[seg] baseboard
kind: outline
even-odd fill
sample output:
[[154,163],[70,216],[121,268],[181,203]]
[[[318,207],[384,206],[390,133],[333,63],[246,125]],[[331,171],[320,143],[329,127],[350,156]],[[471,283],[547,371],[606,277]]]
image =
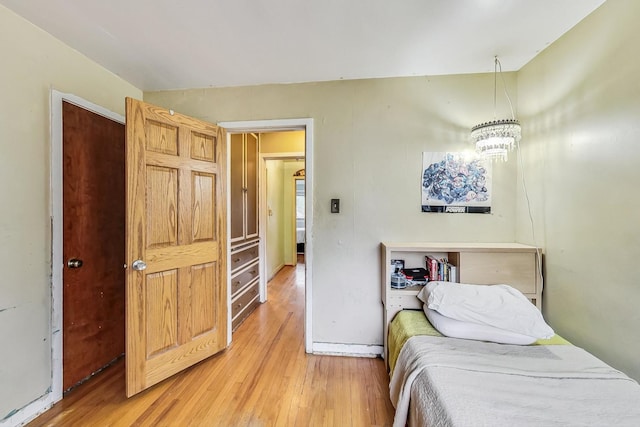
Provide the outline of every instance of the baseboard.
[[271,281],[278,273],[278,272],[286,266],[284,265],[286,264],[282,263],[275,268],[274,269],[272,275],[268,278],[267,282]]
[[4,419],[0,420],[0,427],[8,427],[23,426],[52,407],[54,403],[53,400],[53,392],[47,392],[47,393],[24,407],[9,414]]
[[381,357],[383,350],[383,346],[377,345],[346,344],[336,343],[324,343],[314,342],[312,345],[312,350],[313,354],[324,355],[349,356],[358,357],[368,357],[372,358]]

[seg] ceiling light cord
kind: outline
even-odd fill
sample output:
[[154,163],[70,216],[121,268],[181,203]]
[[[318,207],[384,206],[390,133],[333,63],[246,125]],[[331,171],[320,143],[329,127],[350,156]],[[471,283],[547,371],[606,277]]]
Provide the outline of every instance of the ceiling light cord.
[[[494,59],[494,97],[493,101],[494,105],[493,104],[494,110],[494,121],[497,120],[497,112],[496,114],[497,108],[497,74],[499,61],[497,56],[495,56]],[[503,81],[503,86],[504,84],[504,79]],[[502,74],[501,70],[500,71]]]
[[520,170],[521,180],[524,194],[526,199],[528,215],[530,223],[533,243],[534,247],[535,245],[538,261],[537,266],[540,279],[541,282],[540,285],[543,289],[544,283],[542,264],[542,255],[539,247],[537,241],[534,222],[528,190],[526,183],[525,175],[524,170],[524,165],[521,151],[520,142],[516,140],[516,152],[518,160],[518,166]]
[[[515,142],[515,146],[520,172],[523,190],[527,205],[528,218],[530,222],[533,244],[535,247],[539,262],[538,263],[538,271],[541,282],[541,286],[543,286],[542,256],[537,241],[535,230],[535,226],[532,212],[530,199],[526,182],[524,170],[524,164],[521,151],[520,140],[516,138]],[[495,116],[496,90],[496,83],[495,79],[499,70],[499,72],[504,90],[505,95],[509,104],[510,109],[513,121],[515,119],[515,115],[513,105],[507,89],[507,87],[502,70],[501,62],[497,56],[495,56],[494,71],[494,114]]]
[[[494,79],[497,78],[497,71],[499,71],[503,86],[505,95],[509,104],[510,109],[512,117],[515,120],[514,108],[510,97],[508,93],[507,88],[502,70],[501,63],[496,55],[495,58],[495,64]],[[496,95],[494,90],[494,115],[495,113],[495,103]],[[494,80],[494,87],[496,87],[496,84]]]

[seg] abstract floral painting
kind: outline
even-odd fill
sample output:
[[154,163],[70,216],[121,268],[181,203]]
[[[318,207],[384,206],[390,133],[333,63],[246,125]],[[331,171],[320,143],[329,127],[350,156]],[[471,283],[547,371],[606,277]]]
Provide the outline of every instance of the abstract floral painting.
[[422,212],[471,213],[491,213],[491,163],[482,159],[475,155],[453,152],[424,152],[421,183],[422,203]]

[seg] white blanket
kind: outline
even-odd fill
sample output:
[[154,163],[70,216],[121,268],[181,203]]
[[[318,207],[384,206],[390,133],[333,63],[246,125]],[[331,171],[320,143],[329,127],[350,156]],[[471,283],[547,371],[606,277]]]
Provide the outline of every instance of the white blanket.
[[640,386],[634,381],[578,347],[567,345],[525,347],[440,337],[420,336],[409,339],[401,351],[390,384],[390,397],[396,409],[394,426],[404,426],[407,421],[411,405],[411,418],[417,426],[542,426],[603,425],[640,426]]
[[305,228],[296,228],[296,243],[305,243]]

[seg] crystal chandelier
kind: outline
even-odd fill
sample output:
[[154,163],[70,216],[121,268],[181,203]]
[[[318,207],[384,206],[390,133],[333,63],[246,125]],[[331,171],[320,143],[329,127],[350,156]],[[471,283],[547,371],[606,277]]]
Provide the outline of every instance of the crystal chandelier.
[[[508,154],[521,139],[521,127],[519,122],[515,118],[513,111],[513,107],[502,76],[502,67],[496,55],[494,63],[494,120],[489,122],[479,124],[473,127],[471,131],[471,141],[476,145],[476,150],[482,157],[497,160],[506,161],[508,158]],[[512,115],[512,119],[503,119],[499,120],[495,119],[498,69],[499,69],[506,96],[510,106]]]

